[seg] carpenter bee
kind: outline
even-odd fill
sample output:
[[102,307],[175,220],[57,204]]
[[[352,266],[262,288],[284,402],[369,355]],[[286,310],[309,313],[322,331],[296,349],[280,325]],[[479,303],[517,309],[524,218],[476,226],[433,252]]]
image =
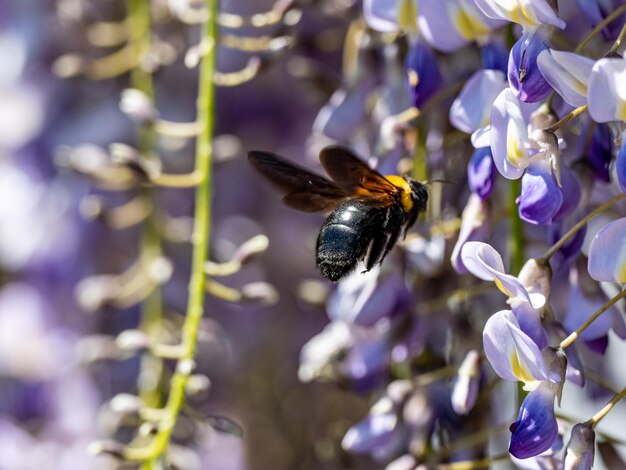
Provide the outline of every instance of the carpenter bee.
[[424,185],[407,177],[382,175],[362,161],[349,149],[338,146],[326,146],[320,153],[320,161],[331,180],[322,177],[269,152],[249,151],[248,158],[255,168],[285,193],[283,200],[290,207],[307,212],[332,211],[323,224],[317,240],[316,257],[317,265],[322,275],[332,281],[336,281],[353,271],[359,261],[365,260],[365,271],[369,271],[377,262],[381,263],[398,239],[402,229],[406,230],[414,224],[419,214],[426,209],[428,194]]

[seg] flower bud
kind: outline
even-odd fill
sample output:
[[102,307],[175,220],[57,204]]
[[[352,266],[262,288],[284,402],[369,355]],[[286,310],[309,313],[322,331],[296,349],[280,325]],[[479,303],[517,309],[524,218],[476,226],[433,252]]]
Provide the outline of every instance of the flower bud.
[[407,78],[407,83],[413,106],[419,108],[431,97],[438,91],[443,83],[443,80],[440,74],[435,55],[427,44],[420,41],[416,41],[411,44],[406,60]]
[[157,117],[157,113],[149,97],[143,92],[141,90],[129,88],[122,91],[119,106],[121,111],[126,114],[135,121],[140,124],[145,124],[154,121]]
[[113,441],[92,441],[87,447],[87,453],[95,456],[105,454],[112,456],[119,459],[123,459],[124,453],[124,447],[121,443]]
[[243,286],[241,290],[242,300],[247,302],[251,302],[262,305],[272,305],[278,302],[279,298],[278,292],[274,286],[265,282],[253,282]]
[[541,73],[537,65],[537,57],[542,51],[548,49],[543,35],[537,31],[535,32],[526,32],[522,36],[514,45],[509,56],[508,71],[508,78],[510,86],[516,93],[520,101],[530,103],[534,103],[540,101],[546,97],[552,89]]
[[131,352],[141,351],[149,347],[150,343],[150,337],[140,330],[136,329],[128,329],[119,334],[116,339],[116,343],[120,350]]
[[483,147],[475,150],[470,160],[468,167],[468,181],[470,190],[479,196],[483,200],[487,199],[495,187],[496,177],[498,173],[494,163],[490,147]]
[[143,401],[138,396],[130,394],[125,393],[121,393],[114,396],[111,400],[109,405],[112,411],[116,413],[128,415],[137,415],[144,406]]
[[526,289],[530,292],[538,292],[542,294],[547,298],[550,294],[552,277],[552,270],[549,263],[541,261],[532,257],[523,266],[518,276],[519,280]]
[[595,433],[593,429],[589,424],[583,423],[578,423],[573,427],[570,440],[567,446],[564,461],[564,470],[590,470],[593,464],[595,449]]
[[480,383],[480,365],[481,361],[480,354],[475,350],[470,350],[466,356],[458,371],[456,379],[453,386],[451,399],[453,408],[456,413],[460,415],[467,415],[472,409],[477,399]]

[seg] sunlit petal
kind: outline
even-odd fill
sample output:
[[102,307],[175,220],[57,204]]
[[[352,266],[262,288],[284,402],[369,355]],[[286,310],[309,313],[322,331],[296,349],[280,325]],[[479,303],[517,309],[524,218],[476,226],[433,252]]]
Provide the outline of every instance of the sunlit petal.
[[589,251],[588,268],[589,273],[592,278],[598,281],[608,281],[626,283],[626,218],[621,218],[605,225],[596,235],[592,241]]
[[594,61],[583,56],[569,52],[553,50],[544,50],[538,55],[537,64],[541,73],[545,79],[564,100],[566,102],[572,106],[577,107],[587,104],[588,83]]

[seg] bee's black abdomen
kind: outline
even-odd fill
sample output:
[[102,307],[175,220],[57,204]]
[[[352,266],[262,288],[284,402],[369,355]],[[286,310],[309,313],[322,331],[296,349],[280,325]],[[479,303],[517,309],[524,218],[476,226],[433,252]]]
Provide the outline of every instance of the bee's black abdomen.
[[332,281],[336,281],[348,274],[355,268],[358,262],[364,258],[375,234],[379,232],[385,221],[385,209],[374,207],[358,201],[351,200],[343,203],[334,210],[326,220],[321,229],[317,242],[317,265],[323,276]]

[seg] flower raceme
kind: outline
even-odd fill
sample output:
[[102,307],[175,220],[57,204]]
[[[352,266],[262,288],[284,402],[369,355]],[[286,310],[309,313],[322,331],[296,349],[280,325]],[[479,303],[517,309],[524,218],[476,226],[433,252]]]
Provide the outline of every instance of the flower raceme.
[[512,434],[509,448],[509,452],[517,458],[526,458],[538,455],[550,448],[559,433],[554,411],[554,398],[559,396],[565,374],[566,361],[563,354],[549,347],[542,351],[530,337],[522,331],[514,314],[507,309],[493,314],[486,323],[483,333],[483,344],[486,357],[498,375],[505,380],[523,382],[525,390],[530,392],[521,405],[517,419],[510,427]]

